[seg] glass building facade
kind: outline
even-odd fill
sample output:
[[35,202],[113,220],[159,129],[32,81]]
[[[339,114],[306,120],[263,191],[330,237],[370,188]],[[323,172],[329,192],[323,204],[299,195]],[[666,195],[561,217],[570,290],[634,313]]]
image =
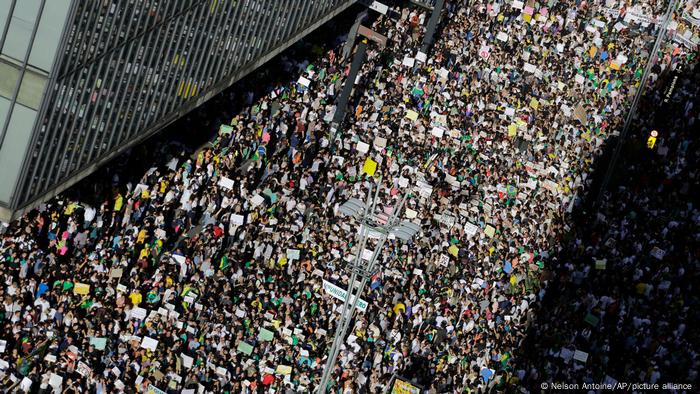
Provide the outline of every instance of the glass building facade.
[[127,148],[143,140],[213,96],[352,4],[356,0],[0,0],[0,219],[8,220],[12,213],[34,206],[70,186]]

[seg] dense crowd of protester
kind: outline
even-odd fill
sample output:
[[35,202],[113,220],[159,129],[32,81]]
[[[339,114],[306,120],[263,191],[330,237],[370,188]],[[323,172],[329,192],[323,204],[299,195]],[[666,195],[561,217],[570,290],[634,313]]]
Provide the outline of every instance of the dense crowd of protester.
[[[670,39],[657,53],[649,53],[669,2],[555,1],[543,3],[448,1],[439,33],[429,54],[419,53],[429,14],[421,8],[400,8],[396,19],[379,16],[370,28],[389,39],[386,48],[370,42],[345,122],[333,133],[329,124],[350,63],[333,47],[316,61],[284,59],[285,73],[296,76],[292,84],[275,84],[261,100],[245,93],[245,107],[220,129],[215,141],[192,157],[176,154],[146,172],[137,184],[115,183],[114,194],[97,206],[59,197],[13,223],[1,240],[0,380],[23,391],[84,392],[305,392],[318,386],[342,303],[325,291],[326,283],[347,287],[349,260],[358,253],[356,223],[340,214],[338,207],[350,197],[363,198],[372,183],[379,188],[380,209],[391,213],[404,192],[410,193],[402,218],[421,224],[421,232],[408,244],[390,238],[381,253],[382,266],[361,298],[369,304],[355,316],[332,377],[333,392],[383,392],[394,375],[404,376],[431,393],[485,391],[545,378],[600,379],[594,372],[609,368],[612,379],[638,375],[641,380],[696,379],[697,356],[687,348],[686,318],[693,317],[695,267],[665,262],[697,261],[697,250],[674,243],[697,225],[697,208],[679,203],[695,188],[697,153],[689,132],[696,118],[697,81],[683,73],[672,99],[685,103],[644,167],[627,168],[638,183],[612,190],[590,228],[572,227],[568,219],[590,181],[591,166],[610,136],[618,134],[649,57],[657,59],[649,83],[658,84],[669,72],[692,63],[694,53]],[[570,322],[554,334],[533,320],[551,298],[546,284],[575,307]],[[516,362],[529,327],[543,338],[548,364]],[[608,366],[610,351],[647,353],[648,358]],[[571,231],[576,254],[559,254]],[[608,284],[603,292],[593,291],[598,278]],[[657,205],[652,201],[661,194],[673,196]],[[647,236],[627,238],[643,226]]]
[[[573,227],[551,263],[552,277],[543,302],[535,307],[542,317],[531,329],[528,340],[521,351],[529,356],[521,360],[517,374],[536,388],[541,382],[616,383],[634,381],[652,384],[677,383],[667,388],[681,392],[694,391],[700,362],[696,348],[698,336],[691,328],[700,321],[696,306],[699,300],[694,288],[698,281],[698,266],[700,254],[697,231],[700,213],[693,199],[698,193],[698,139],[694,132],[699,115],[696,103],[700,81],[696,65],[666,76],[665,80],[641,102],[637,120],[629,139],[634,141],[621,157],[620,178],[604,197],[597,211],[588,211],[583,204],[574,208],[578,224]],[[658,125],[658,140],[653,148],[644,146],[654,126]],[[586,363],[577,362],[574,356],[576,350],[585,353]]]

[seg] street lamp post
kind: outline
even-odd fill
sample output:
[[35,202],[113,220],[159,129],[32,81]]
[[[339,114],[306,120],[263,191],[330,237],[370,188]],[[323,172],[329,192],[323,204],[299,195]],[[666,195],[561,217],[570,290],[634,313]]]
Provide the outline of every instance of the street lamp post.
[[[358,199],[352,198],[341,206],[340,210],[344,215],[353,217],[361,223],[357,253],[351,264],[351,275],[346,296],[342,307],[340,320],[337,325],[333,343],[329,352],[323,375],[317,389],[317,394],[326,394],[327,386],[334,369],[337,358],[348,328],[354,316],[358,301],[368,281],[378,270],[377,259],[388,237],[392,235],[403,241],[408,241],[420,230],[420,226],[411,222],[399,221],[399,216],[406,199],[406,193],[402,196],[401,200],[388,217],[384,214],[376,214],[376,208],[379,190],[379,185],[372,196],[373,187],[370,183],[366,203]],[[371,233],[378,240],[377,244],[369,260],[365,260],[362,255]]]

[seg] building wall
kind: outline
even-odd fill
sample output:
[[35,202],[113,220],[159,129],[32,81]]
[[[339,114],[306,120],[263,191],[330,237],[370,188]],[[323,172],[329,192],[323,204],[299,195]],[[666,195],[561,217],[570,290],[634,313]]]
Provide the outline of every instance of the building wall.
[[0,204],[9,205],[15,190],[26,150],[31,138],[37,112],[41,104],[48,76],[53,64],[64,24],[69,10],[70,0],[0,0]]
[[[17,188],[10,201],[10,207],[21,208],[53,195],[86,175],[127,147],[142,140],[228,86],[334,15],[346,8],[356,0],[142,0],[74,1],[65,38],[64,49],[48,80],[45,97],[31,141],[19,141],[16,146],[29,144]],[[64,1],[71,0],[18,0],[16,3]]]

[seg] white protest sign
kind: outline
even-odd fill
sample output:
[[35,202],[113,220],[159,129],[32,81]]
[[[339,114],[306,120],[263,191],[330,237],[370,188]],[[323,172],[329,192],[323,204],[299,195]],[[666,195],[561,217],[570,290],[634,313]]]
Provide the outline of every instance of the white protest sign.
[[445,130],[442,128],[438,127],[434,127],[431,132],[432,135],[438,138],[442,138],[444,134]]
[[234,214],[232,215],[231,216],[231,224],[237,225],[239,226],[244,224],[244,218],[242,215]]
[[144,319],[147,315],[147,311],[145,309],[138,307],[134,307],[131,312],[131,318],[137,319],[140,320]]
[[219,180],[217,184],[222,187],[232,190],[234,185],[234,181],[232,179],[225,177],[222,176],[220,180]]
[[469,222],[467,222],[464,227],[464,229],[465,233],[469,235],[470,237],[476,235],[478,228],[477,226]]
[[264,202],[264,197],[258,194],[255,194],[251,199],[251,203],[253,207],[256,207]]
[[191,357],[183,353],[181,353],[180,356],[182,360],[182,363],[185,368],[191,368],[193,365],[193,361],[195,360]]
[[588,353],[579,350],[575,350],[573,357],[576,360],[586,363],[586,362],[588,358]]
[[357,146],[356,148],[358,152],[363,153],[368,153],[370,148],[368,144],[361,141],[358,141]]
[[389,9],[390,8],[386,5],[378,1],[373,1],[369,6],[369,8],[378,12],[382,14],[386,15]]
[[153,351],[155,351],[157,347],[158,343],[158,341],[154,339],[147,336],[143,336],[141,344],[140,347],[143,348]]
[[303,86],[305,87],[309,87],[311,81],[308,79],[302,76],[301,76],[297,82],[298,83]]
[[88,365],[81,361],[79,361],[76,370],[76,372],[83,376],[90,376],[92,372],[91,368]]

